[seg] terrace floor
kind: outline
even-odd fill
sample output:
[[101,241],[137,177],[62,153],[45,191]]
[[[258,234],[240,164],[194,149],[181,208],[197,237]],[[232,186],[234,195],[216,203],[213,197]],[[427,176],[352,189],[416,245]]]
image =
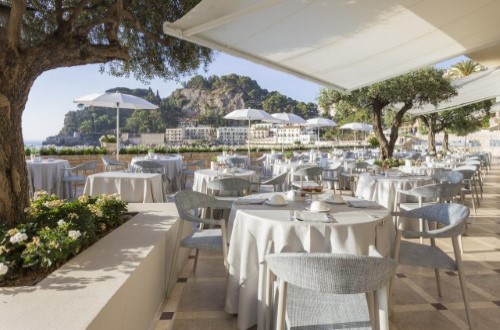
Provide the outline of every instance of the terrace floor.
[[[466,234],[463,238],[464,252],[463,256],[465,272],[472,312],[474,329],[498,329],[500,324],[500,165],[497,158],[495,164],[484,180],[484,195],[476,216],[471,216]],[[221,255],[201,252],[196,273],[191,273],[193,259],[189,258],[180,274],[171,297],[164,302],[163,311],[155,320],[156,329],[173,329],[177,330],[188,329],[237,329],[237,317],[224,313],[225,285],[225,271]],[[443,298],[437,296],[434,271],[430,269],[400,266],[397,271],[393,293],[393,314],[390,319],[391,329],[468,329],[458,278],[455,272],[441,272]],[[445,251],[453,255],[450,239],[440,239],[437,244]],[[470,195],[467,200],[470,204]]]

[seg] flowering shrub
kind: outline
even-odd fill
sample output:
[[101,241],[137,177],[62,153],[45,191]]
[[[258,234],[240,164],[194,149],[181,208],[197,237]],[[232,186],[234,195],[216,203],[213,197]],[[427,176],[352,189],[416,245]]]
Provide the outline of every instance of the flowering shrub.
[[16,279],[29,272],[50,272],[93,243],[101,236],[110,230],[122,224],[127,204],[117,199],[117,195],[102,195],[98,197],[81,196],[75,201],[60,200],[54,195],[50,196],[44,192],[38,192],[32,200],[30,207],[26,209],[26,222],[10,229],[0,228],[0,287],[8,280]]
[[403,159],[387,158],[388,159],[380,160],[376,160],[374,161],[374,165],[377,165],[383,167],[389,168],[398,167],[405,164],[405,162]]

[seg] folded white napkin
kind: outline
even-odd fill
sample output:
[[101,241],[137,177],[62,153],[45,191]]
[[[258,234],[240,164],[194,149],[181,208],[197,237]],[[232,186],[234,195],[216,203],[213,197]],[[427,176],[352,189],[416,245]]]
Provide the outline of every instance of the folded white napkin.
[[376,202],[372,201],[364,200],[350,200],[346,201],[346,203],[348,206],[356,208],[381,208],[382,206]]
[[240,198],[233,203],[236,204],[243,205],[256,204],[262,204],[268,199],[266,198]]
[[322,213],[305,211],[295,211],[295,217],[297,220],[306,221],[323,221],[328,222],[329,220],[328,216],[326,213]]

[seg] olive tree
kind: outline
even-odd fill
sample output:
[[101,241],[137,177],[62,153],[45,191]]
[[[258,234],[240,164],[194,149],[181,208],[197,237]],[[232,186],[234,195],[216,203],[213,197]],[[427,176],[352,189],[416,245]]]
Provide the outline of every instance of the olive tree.
[[464,136],[477,130],[483,125],[484,118],[489,118],[489,111],[492,104],[492,100],[486,100],[458,108],[437,113],[426,114],[418,116],[419,121],[423,124],[427,132],[428,138],[428,150],[432,152],[436,152],[436,144],[435,135],[440,132],[444,132],[443,145],[443,149],[448,151],[448,137],[449,133],[454,133],[460,136]]
[[[342,93],[334,91],[322,92],[318,101],[323,109],[354,109],[361,112],[367,112],[371,118],[374,133],[380,144],[382,160],[392,157],[398,137],[398,130],[402,123],[406,113],[411,109],[419,107],[429,103],[434,104],[444,101],[455,95],[456,91],[447,79],[443,78],[443,71],[430,67],[411,72],[388,80],[355,90],[350,93]],[[385,111],[394,111],[393,116],[386,116],[386,128],[390,129],[389,139],[384,134],[383,120]],[[322,100],[323,94],[328,96],[326,100]]]
[[133,75],[143,81],[155,77],[174,79],[191,72],[210,62],[212,55],[210,50],[169,37],[162,33],[162,22],[176,20],[193,7],[199,1],[185,0],[157,1],[153,0],[0,0],[0,223],[12,223],[22,221],[23,211],[29,202],[26,165],[23,150],[21,119],[30,90],[36,78],[45,71],[57,68],[97,63],[108,63],[109,73],[116,75]]

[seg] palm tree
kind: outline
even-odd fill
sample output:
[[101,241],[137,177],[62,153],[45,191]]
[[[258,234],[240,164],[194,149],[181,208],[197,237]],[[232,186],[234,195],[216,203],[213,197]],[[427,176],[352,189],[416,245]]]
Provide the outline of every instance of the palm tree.
[[445,77],[452,79],[452,80],[468,76],[476,72],[482,71],[486,69],[484,66],[472,60],[466,60],[457,63],[447,70]]

